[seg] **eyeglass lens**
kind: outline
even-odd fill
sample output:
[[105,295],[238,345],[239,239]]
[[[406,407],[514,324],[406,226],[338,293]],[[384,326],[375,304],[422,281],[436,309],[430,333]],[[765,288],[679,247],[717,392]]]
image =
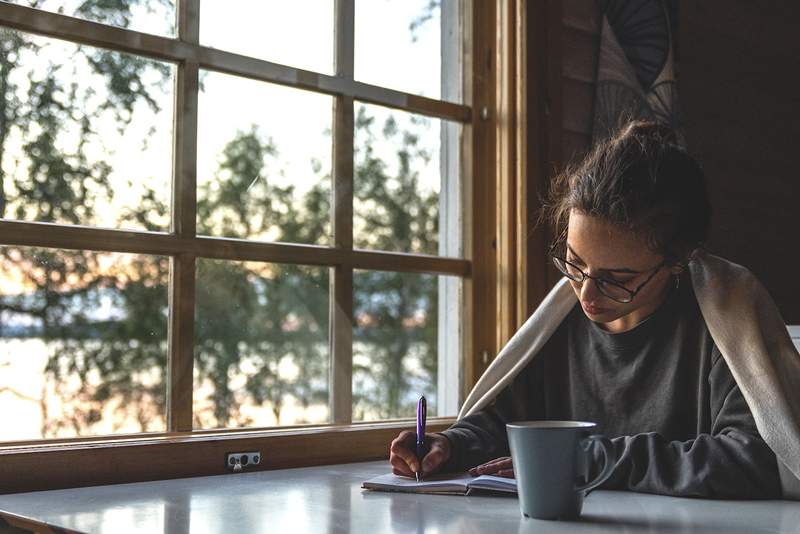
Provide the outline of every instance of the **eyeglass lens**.
[[[608,297],[616,301],[623,303],[630,302],[631,298],[631,293],[623,287],[608,282],[602,279],[593,279],[599,291]],[[586,274],[574,265],[554,256],[553,260],[556,267],[569,278],[578,282],[583,282]]]

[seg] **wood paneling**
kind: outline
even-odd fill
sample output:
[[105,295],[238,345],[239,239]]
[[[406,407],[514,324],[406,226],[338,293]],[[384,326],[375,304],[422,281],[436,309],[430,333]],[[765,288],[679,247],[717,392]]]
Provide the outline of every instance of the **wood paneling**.
[[[564,127],[564,107],[570,104],[566,101],[563,89],[564,78],[563,73],[563,39],[564,29],[563,20],[565,5],[559,0],[548,0],[546,17],[547,33],[546,41],[547,51],[546,77],[547,91],[547,122],[548,140],[546,150],[546,175],[547,183],[543,184],[541,190],[543,194],[548,190],[551,177],[563,167],[562,152],[561,146]],[[550,267],[551,263],[548,258],[544,257],[545,265],[544,269],[548,288],[554,286],[559,277],[556,270]],[[546,232],[546,246],[553,240],[552,230],[548,228]]]
[[546,224],[540,224],[541,201],[549,186],[553,172],[561,166],[562,106],[562,71],[561,54],[563,29],[562,18],[562,4],[560,0],[552,0],[545,2],[527,2],[527,75],[528,83],[526,88],[527,146],[526,151],[527,167],[525,232],[519,237],[524,242],[527,269],[526,282],[526,298],[524,309],[520,309],[519,321],[524,321],[534,311],[555,281],[546,254],[552,233]]
[[466,188],[468,192],[465,198],[474,199],[469,206],[464,207],[470,211],[466,221],[465,257],[472,262],[473,272],[472,277],[465,279],[464,285],[466,313],[472,315],[481,309],[481,316],[493,320],[475,321],[470,325],[471,332],[463,375],[464,397],[469,392],[486,367],[490,358],[496,354],[497,281],[496,276],[497,249],[495,228],[497,195],[495,166],[496,162],[496,54],[495,42],[497,15],[495,2],[473,2],[471,6],[470,21],[468,25],[470,48],[465,61],[472,75],[471,84],[466,89],[465,98],[472,102],[473,116],[466,137],[471,144],[468,151],[472,155]]
[[563,129],[578,133],[591,134],[592,128],[592,119],[594,92],[594,84],[578,81],[568,78],[564,78],[562,87],[563,95]]
[[787,322],[800,324],[800,280],[797,276],[800,253],[798,231],[800,227],[800,180],[796,162],[797,144],[800,137],[800,40],[796,34],[800,23],[800,4],[792,0],[782,0],[765,4],[745,1],[710,0],[702,2],[682,2],[678,5],[680,54],[677,66],[680,102],[685,120],[685,132],[689,149],[699,157],[707,175],[713,208],[712,230],[708,247],[711,251],[750,268],[769,290]]
[[497,68],[496,85],[496,112],[497,122],[496,147],[497,217],[496,221],[497,275],[497,296],[496,347],[502,347],[511,337],[518,327],[516,302],[518,293],[517,264],[517,198],[521,184],[517,175],[518,152],[517,147],[517,133],[522,121],[517,120],[517,84],[521,83],[517,66],[518,46],[520,34],[517,22],[517,2],[513,0],[502,0],[497,2],[496,61]]
[[594,35],[565,26],[563,30],[563,73],[565,77],[584,82],[594,84],[596,77],[599,52],[599,37]]
[[596,0],[562,0],[563,8],[563,23],[565,27],[576,29],[592,35],[599,35],[600,27],[600,12]]
[[562,23],[562,45],[561,58],[563,78],[561,84],[563,116],[561,142],[559,146],[562,166],[569,162],[577,155],[581,155],[590,146],[593,116],[595,83],[600,46],[599,39],[601,15],[596,0],[565,0],[563,4]]
[[563,114],[561,142],[559,147],[562,166],[585,151],[590,146],[593,116],[595,83],[600,45],[599,39],[601,15],[596,0],[565,0],[563,5],[561,37],[562,49],[561,53],[562,75],[561,85]]
[[565,164],[576,161],[585,155],[591,144],[591,135],[567,131],[562,132],[562,148],[563,160]]

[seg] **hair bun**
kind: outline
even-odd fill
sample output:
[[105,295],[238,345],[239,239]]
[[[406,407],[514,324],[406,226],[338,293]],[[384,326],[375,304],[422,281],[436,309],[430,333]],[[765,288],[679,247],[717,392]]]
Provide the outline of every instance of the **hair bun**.
[[662,144],[669,144],[682,146],[681,138],[676,130],[664,124],[651,121],[631,121],[616,135],[617,139],[635,139],[644,144],[649,144],[653,143]]

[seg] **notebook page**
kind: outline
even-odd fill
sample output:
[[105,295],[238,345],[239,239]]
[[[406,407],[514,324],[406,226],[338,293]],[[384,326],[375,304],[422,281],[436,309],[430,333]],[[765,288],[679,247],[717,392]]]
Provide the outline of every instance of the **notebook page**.
[[476,489],[498,491],[513,493],[517,493],[517,488],[516,479],[501,477],[490,475],[481,475],[468,482],[468,487],[471,489]]
[[456,475],[450,474],[427,477],[418,483],[415,479],[388,474],[382,475],[370,479],[362,483],[362,488],[394,491],[400,491],[418,493],[447,492],[464,493],[467,491],[467,483],[474,478],[465,473]]

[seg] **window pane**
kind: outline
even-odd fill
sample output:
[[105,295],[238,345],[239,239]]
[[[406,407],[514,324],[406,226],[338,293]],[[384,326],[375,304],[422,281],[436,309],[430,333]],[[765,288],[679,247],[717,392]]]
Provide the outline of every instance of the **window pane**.
[[[440,1],[422,0],[355,0],[355,48],[354,67],[356,80],[431,98],[461,102],[460,87],[460,33],[458,29],[458,2],[454,0],[444,0],[444,10]],[[444,40],[442,34],[443,26],[446,30]]]
[[5,246],[0,248],[0,409],[4,422],[0,429],[0,441],[159,431],[166,430],[165,413],[169,260],[165,257],[128,254]]
[[[460,195],[456,189],[459,183],[457,167],[448,167],[448,161],[457,157],[457,141],[455,150],[442,150],[452,145],[446,138],[460,136],[460,125],[372,105],[357,104],[355,137],[354,220],[354,244],[358,248],[452,256],[461,256],[460,246],[453,244],[454,239],[460,241],[457,220],[450,215],[457,213]],[[453,156],[442,164],[442,155],[449,153]],[[443,234],[440,230],[443,226],[449,230]]]
[[168,230],[169,223],[170,182],[172,174],[173,66],[135,56],[40,37],[0,27],[0,38],[7,61],[2,59],[2,74],[8,82],[1,87],[0,101],[5,107],[5,117],[10,118],[9,127],[0,137],[0,163],[4,177],[0,199],[0,218],[133,229]]
[[332,97],[211,72],[204,72],[199,104],[198,147],[198,233],[206,235],[313,244],[330,244],[331,137]]
[[333,75],[333,52],[334,4],[333,0],[254,1],[250,0],[202,0],[200,18],[200,41],[203,45],[294,67]]
[[[388,419],[414,416],[418,397],[424,394],[428,402],[428,415],[454,415],[457,401],[459,348],[458,338],[460,278],[426,274],[362,271],[354,272],[353,400],[353,421]],[[450,306],[442,306],[443,298],[451,294]],[[457,393],[452,399],[452,390]],[[440,370],[446,373],[440,377]]]
[[171,36],[175,35],[175,0],[131,0],[110,2],[106,0],[6,0],[12,3],[67,15],[91,21],[152,34]]
[[294,425],[329,422],[328,395],[329,350],[328,345],[328,268],[200,259],[197,266],[196,335],[194,403],[194,428]]

